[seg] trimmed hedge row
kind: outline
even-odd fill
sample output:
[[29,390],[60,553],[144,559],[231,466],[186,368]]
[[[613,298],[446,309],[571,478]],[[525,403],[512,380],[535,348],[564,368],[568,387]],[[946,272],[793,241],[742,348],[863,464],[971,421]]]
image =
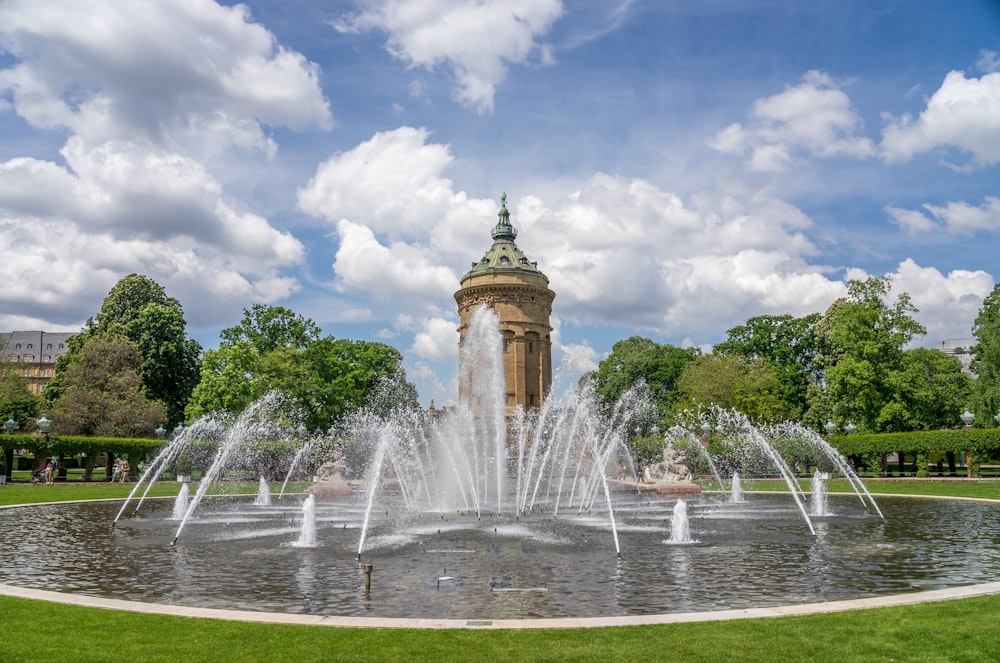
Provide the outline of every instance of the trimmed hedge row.
[[16,435],[0,434],[0,448],[18,450],[25,449],[37,456],[55,456],[61,453],[70,456],[82,454],[93,455],[104,453],[110,453],[120,456],[127,456],[133,460],[150,459],[166,445],[167,441],[144,438],[123,438],[72,436],[50,436],[47,443],[42,435]]
[[918,431],[898,433],[834,435],[830,443],[844,455],[855,455],[893,453],[897,452],[926,454],[932,452],[955,452],[970,451],[979,455],[988,455],[1000,453],[1000,427],[987,429]]

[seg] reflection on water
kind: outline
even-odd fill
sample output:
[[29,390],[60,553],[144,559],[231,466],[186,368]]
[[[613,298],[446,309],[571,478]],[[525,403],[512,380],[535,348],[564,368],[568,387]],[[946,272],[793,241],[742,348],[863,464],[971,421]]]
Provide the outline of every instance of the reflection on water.
[[750,496],[745,503],[734,504],[706,497],[688,504],[693,545],[667,546],[674,501],[631,496],[615,505],[623,558],[617,559],[606,516],[598,513],[490,518],[458,513],[432,513],[396,521],[397,511],[390,508],[373,521],[362,564],[374,564],[370,598],[364,598],[364,573],[355,555],[364,505],[352,501],[316,503],[317,548],[295,548],[302,525],[302,497],[286,495],[269,505],[252,505],[250,498],[208,498],[177,544],[170,546],[176,523],[171,521],[172,500],[147,501],[141,512],[110,527],[120,502],[49,505],[0,510],[5,543],[0,552],[0,582],[89,595],[185,605],[310,614],[477,619],[648,614],[755,607],[872,596],[992,581],[1000,575],[1000,506],[989,503],[880,498],[885,521],[859,509],[856,497],[829,496],[835,516],[816,520],[816,536],[810,534],[788,496]]

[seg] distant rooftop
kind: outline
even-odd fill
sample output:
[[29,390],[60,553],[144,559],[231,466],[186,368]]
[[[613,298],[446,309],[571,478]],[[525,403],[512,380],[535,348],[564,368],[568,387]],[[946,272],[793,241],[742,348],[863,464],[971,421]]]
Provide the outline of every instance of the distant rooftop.
[[68,349],[68,339],[75,334],[71,332],[17,331],[0,333],[0,356],[4,360],[14,362],[43,363],[54,363],[57,358],[65,354]]

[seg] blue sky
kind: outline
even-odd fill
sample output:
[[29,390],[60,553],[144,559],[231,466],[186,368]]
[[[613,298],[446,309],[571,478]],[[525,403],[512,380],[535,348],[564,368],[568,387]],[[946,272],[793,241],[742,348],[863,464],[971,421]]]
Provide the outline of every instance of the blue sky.
[[401,350],[424,402],[453,400],[457,315],[452,295],[462,274],[488,247],[501,192],[506,191],[520,247],[546,273],[557,295],[553,311],[556,364],[567,383],[596,365],[615,341],[637,333],[670,344],[709,347],[752,315],[821,312],[846,291],[846,279],[892,275],[897,292],[909,292],[929,333],[918,342],[931,348],[945,339],[970,336],[972,320],[997,279],[1000,209],[1000,3],[990,0],[669,1],[433,0],[286,1],[223,5],[205,0],[101,2],[7,0],[0,5],[0,248],[0,329],[78,329],[120,277],[139,271],[160,283],[184,305],[191,334],[207,348],[254,303],[279,304],[311,318],[336,337],[386,341]]

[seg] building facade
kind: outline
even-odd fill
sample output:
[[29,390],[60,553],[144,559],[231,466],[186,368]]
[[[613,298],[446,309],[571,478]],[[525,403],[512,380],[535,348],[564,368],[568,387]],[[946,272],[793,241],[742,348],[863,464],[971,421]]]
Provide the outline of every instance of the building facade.
[[74,334],[68,332],[14,331],[0,333],[0,359],[19,374],[25,378],[32,393],[36,395],[40,394],[53,377],[57,359],[68,351],[68,339]]
[[[503,357],[507,415],[512,414],[518,405],[526,412],[539,408],[548,394],[552,381],[550,315],[555,294],[548,286],[548,278],[538,269],[537,262],[531,262],[515,244],[516,231],[511,224],[506,204],[506,194],[502,194],[497,223],[492,232],[493,244],[461,279],[461,287],[455,294],[460,320],[460,343],[464,340],[473,312],[478,305],[485,304],[497,315],[503,340]],[[462,379],[466,372],[460,371],[459,398],[467,397],[468,387]]]

